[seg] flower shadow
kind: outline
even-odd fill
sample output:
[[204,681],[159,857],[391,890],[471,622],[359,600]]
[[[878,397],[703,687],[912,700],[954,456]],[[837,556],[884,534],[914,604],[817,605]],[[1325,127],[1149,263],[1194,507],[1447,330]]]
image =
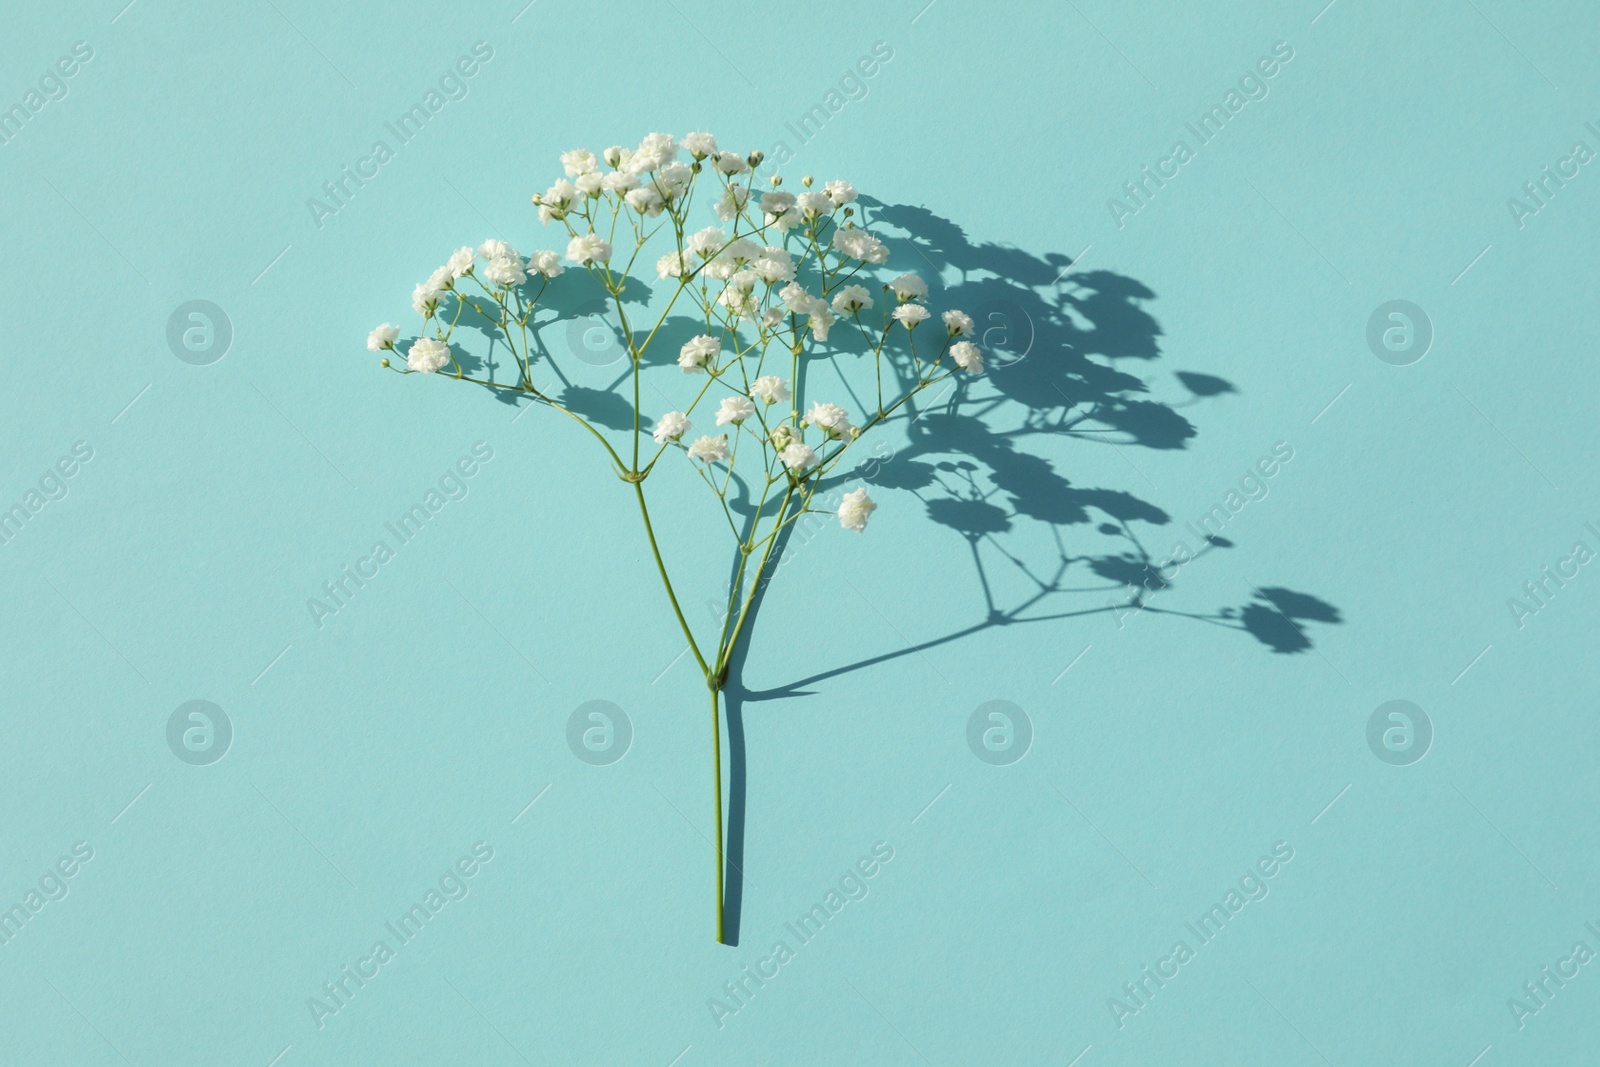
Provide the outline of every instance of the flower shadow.
[[[1184,450],[1199,432],[1189,415],[1239,390],[1222,377],[1186,369],[1158,377],[1162,329],[1147,307],[1157,296],[1146,284],[1109,270],[1076,270],[1070,257],[972,241],[957,224],[922,208],[861,198],[863,225],[926,266],[925,276],[945,280],[937,304],[969,311],[989,365],[985,376],[960,380],[921,406],[912,403],[890,425],[901,432],[898,447],[870,452],[819,489],[819,498],[855,482],[921,501],[928,520],[966,542],[978,607],[970,622],[926,639],[824,669],[773,687],[752,688],[744,680],[750,626],[732,651],[724,694],[731,751],[725,921],[730,941],[737,943],[742,896],[747,769],[743,723],[747,704],[808,695],[823,681],[963,640],[991,629],[1024,625],[1067,626],[1072,620],[1103,616],[1119,629],[1144,613],[1244,632],[1274,654],[1294,655],[1313,650],[1313,626],[1342,623],[1340,609],[1315,596],[1280,586],[1253,588],[1245,602],[1201,612],[1174,606],[1186,572],[1211,554],[1236,547],[1222,532],[1227,521],[1178,524],[1168,510],[1142,495],[1156,488],[1137,468],[1138,452]],[[1059,471],[1055,457],[1069,440],[1120,452],[1128,476],[1126,485],[1091,485]],[[804,546],[828,525],[824,517],[809,516],[783,532],[775,552],[784,572],[804,558]],[[752,610],[758,616],[767,589],[756,589]],[[853,394],[858,411],[874,410],[874,402]]]

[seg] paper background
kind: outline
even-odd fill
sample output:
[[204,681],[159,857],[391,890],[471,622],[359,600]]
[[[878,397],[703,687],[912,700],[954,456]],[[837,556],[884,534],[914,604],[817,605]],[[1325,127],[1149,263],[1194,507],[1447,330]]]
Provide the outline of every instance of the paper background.
[[[8,359],[0,504],[9,509],[81,440],[94,455],[4,547],[5,773],[0,779],[0,903],[18,902],[80,840],[94,855],[0,952],[0,1058],[15,1063],[1077,1064],[1546,1064],[1583,1058],[1600,986],[1585,965],[1519,1026],[1507,1002],[1584,942],[1596,950],[1594,650],[1600,579],[1585,565],[1520,624],[1507,602],[1584,542],[1598,550],[1593,302],[1594,161],[1519,222],[1506,202],[1583,143],[1600,150],[1599,22],[1579,3],[973,3],[736,7],[706,2],[433,6],[115,1],[10,11],[0,103],[19,102],[81,40],[94,54],[0,150]],[[502,234],[524,249],[559,246],[528,205],[568,147],[634,143],[649,130],[712,129],[728,147],[799,149],[783,174],[846,178],[887,204],[925,208],[923,251],[946,263],[934,298],[1009,292],[1049,320],[1028,363],[1080,357],[1131,376],[1123,429],[1029,436],[1011,446],[1072,491],[992,498],[1009,523],[980,549],[1001,616],[1029,594],[1028,577],[1071,555],[1070,581],[1033,613],[1072,617],[993,626],[968,541],[908,490],[885,486],[865,536],[828,528],[787,559],[764,607],[742,680],[750,690],[805,689],[743,706],[748,759],[741,945],[712,944],[709,737],[705,699],[651,570],[631,501],[578,430],[453,383],[380,374],[362,340],[378,321],[411,324],[409,290],[455,247]],[[1130,572],[1119,517],[1157,559],[1281,441],[1294,451],[1254,500],[1136,616],[1106,610]],[[305,604],[479,440],[495,457],[337,616],[315,627]],[[319,1029],[307,1005],[479,841],[494,851],[453,901]],[[494,56],[395,158],[319,227],[307,205],[480,40]],[[721,1027],[708,1005],[880,841],[894,858]],[[1118,198],[1280,41],[1293,58],[1135,213],[1113,220]],[[695,547],[721,524],[707,500],[656,482],[667,548],[704,626],[724,561]],[[568,715],[596,698],[625,708],[635,735],[621,762],[591,767],[566,747]],[[968,750],[968,717],[992,699],[1023,708],[1034,733],[1025,759],[993,767]],[[224,759],[193,767],[167,747],[167,720],[191,699],[221,706],[234,732]],[[1387,300],[1413,301],[1433,327],[1425,359],[1391,366],[1367,346],[1368,317]],[[191,366],[167,346],[168,317],[195,298],[223,308],[234,336],[221,361]],[[1433,729],[1425,759],[1392,766],[1368,748],[1368,719],[1397,698],[1422,707]],[[1208,946],[1186,930],[1281,841],[1294,855]],[[878,41],[894,55],[804,146],[787,132]],[[1182,939],[1195,956],[1121,1024],[1110,1002]],[[932,274],[903,243],[892,263]]]

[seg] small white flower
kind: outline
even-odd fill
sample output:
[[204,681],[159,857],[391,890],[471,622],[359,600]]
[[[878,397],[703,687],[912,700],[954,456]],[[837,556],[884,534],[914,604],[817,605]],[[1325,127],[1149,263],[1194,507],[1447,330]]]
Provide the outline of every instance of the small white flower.
[[685,243],[687,250],[695,253],[704,258],[709,258],[720,250],[727,242],[726,234],[719,227],[707,227],[689,236]]
[[832,307],[840,316],[849,316],[860,310],[871,309],[875,304],[869,291],[863,286],[853,284],[839,289],[833,297]]
[[694,373],[702,371],[713,361],[722,348],[719,340],[708,335],[700,335],[689,340],[681,347],[678,363],[685,373]]
[[868,495],[865,489],[857,489],[843,496],[837,515],[843,528],[859,532],[865,530],[870,514],[878,507]]
[[882,242],[862,230],[854,228],[843,228],[835,231],[832,241],[832,246],[844,256],[875,265],[884,263],[888,256],[888,249]]
[[751,263],[764,254],[765,249],[746,238],[740,237],[727,244],[722,253],[739,263]]
[[631,154],[630,150],[620,146],[611,146],[605,150],[602,156],[606,164],[614,168],[621,167],[627,160]]
[[424,284],[431,289],[442,291],[454,289],[454,277],[449,266],[445,265],[435,269]]
[[577,188],[572,182],[565,179],[560,179],[555,182],[540,200],[541,205],[560,213],[571,207],[577,198]]
[[412,300],[412,305],[415,310],[426,318],[432,317],[438,306],[443,295],[441,291],[436,288],[431,287],[426,283],[419,283],[414,290]]
[[686,255],[677,251],[673,251],[659,258],[656,265],[657,275],[661,279],[681,277],[684,273],[691,272],[693,268],[692,264],[688,264]]
[[528,257],[527,268],[530,273],[537,273],[547,278],[553,278],[562,273],[564,269],[560,264],[558,253],[548,250],[541,250]]
[[715,138],[712,134],[704,132],[686,134],[682,141],[682,147],[688,150],[697,160],[718,154],[718,146]]
[[407,365],[411,370],[423,373],[434,373],[450,361],[450,353],[447,344],[434,338],[422,337],[412,344],[407,355]]
[[762,209],[769,219],[783,214],[795,206],[796,200],[794,195],[785,191],[775,191],[762,194],[761,202]]
[[586,149],[574,149],[561,155],[560,160],[567,175],[571,177],[577,177],[594,171],[597,167],[597,161],[593,152]]
[[627,192],[624,198],[630,207],[640,214],[653,218],[659,216],[663,211],[665,202],[659,192],[651,186],[643,186]]
[[722,174],[731,176],[745,173],[750,169],[746,160],[742,157],[730,152],[722,152],[716,158],[716,169]]
[[778,292],[779,299],[793,312],[797,314],[808,314],[815,301],[819,299],[811,296],[798,282],[791,282]]
[[718,303],[725,308],[733,316],[744,321],[756,321],[760,311],[760,301],[747,289],[741,288],[731,283],[718,297]]
[[446,265],[453,278],[458,278],[473,271],[475,261],[475,257],[473,249],[464,246],[451,254]]
[[613,171],[604,175],[601,180],[602,189],[622,195],[641,187],[641,183],[637,176],[621,171]]
[[644,173],[658,168],[675,160],[679,151],[679,147],[670,135],[662,133],[650,133],[642,140],[640,146],[624,160],[626,168],[634,173]]
[[914,273],[904,273],[887,284],[901,302],[905,302],[926,297],[928,290],[926,282],[918,275]]
[[652,436],[657,443],[661,444],[678,441],[691,427],[690,421],[682,412],[672,411],[661,416],[652,432]]
[[930,317],[930,313],[927,308],[919,304],[908,304],[897,306],[891,314],[894,319],[905,325],[908,330],[914,329],[916,325]]
[[796,206],[801,213],[809,218],[814,218],[831,213],[835,206],[833,201],[824,193],[809,191],[799,195],[796,199]]
[[775,216],[767,215],[767,223],[781,233],[787,234],[791,230],[798,226],[804,221],[804,215],[797,209],[792,208]]
[[477,255],[485,260],[489,260],[499,257],[519,257],[517,250],[506,241],[491,238],[484,241],[477,249]]
[[770,405],[790,400],[791,392],[782,379],[772,375],[766,375],[757,378],[751,383],[749,395],[753,398],[760,399],[765,404]]
[[825,193],[836,206],[842,207],[854,201],[857,197],[858,193],[851,183],[841,180],[835,180],[825,184],[824,189]]
[[755,275],[768,285],[776,285],[780,282],[794,282],[795,274],[795,269],[784,262],[763,257],[749,265],[755,270]]
[[604,263],[610,259],[612,252],[611,244],[592,232],[573,237],[569,242],[566,253],[567,259],[580,265],[586,265],[590,263]]
[[830,328],[835,320],[826,300],[809,294],[797,283],[791,282],[778,292],[779,299],[795,314],[807,316],[808,323],[817,342],[826,342]]
[[851,428],[847,413],[840,406],[829,403],[813,402],[812,409],[806,414],[806,422],[828,431],[830,436],[835,436]]
[[777,327],[783,321],[783,313],[781,308],[769,308],[762,313],[761,321],[764,326],[770,329]]
[[515,286],[523,284],[526,278],[521,259],[508,256],[496,256],[487,263],[483,269],[483,277],[496,286]]
[[730,454],[727,435],[712,437],[707,435],[701,437],[691,444],[687,450],[690,458],[703,460],[710,464],[727,460]]
[[604,188],[604,177],[596,171],[579,176],[575,181],[575,188],[581,195],[592,198],[600,196]]
[[815,451],[809,446],[794,440],[779,452],[779,457],[786,467],[793,472],[799,472],[813,465],[817,459]]
[[367,350],[374,352],[393,349],[395,340],[399,337],[399,330],[394,326],[386,322],[370,332],[367,341]]
[[971,336],[975,328],[975,324],[971,317],[962,311],[954,310],[948,310],[941,315],[950,337]]
[[751,400],[742,396],[732,396],[721,399],[716,417],[716,424],[720,426],[729,424],[738,425],[755,414],[755,407]]
[[751,262],[751,266],[768,285],[795,280],[795,265],[793,256],[784,249],[769,246],[761,250]]
[[950,354],[956,365],[970,374],[982,374],[984,369],[981,350],[973,343],[966,341],[960,341],[951,346]]

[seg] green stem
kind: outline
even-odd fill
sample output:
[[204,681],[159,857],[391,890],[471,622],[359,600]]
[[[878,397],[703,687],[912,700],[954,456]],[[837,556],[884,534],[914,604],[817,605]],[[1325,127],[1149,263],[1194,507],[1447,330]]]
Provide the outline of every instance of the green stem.
[[634,487],[644,525],[658,571],[678,621],[698,664],[709,680],[711,672],[695,640],[691,630],[682,611],[667,573],[652,526],[640,481],[633,481]]

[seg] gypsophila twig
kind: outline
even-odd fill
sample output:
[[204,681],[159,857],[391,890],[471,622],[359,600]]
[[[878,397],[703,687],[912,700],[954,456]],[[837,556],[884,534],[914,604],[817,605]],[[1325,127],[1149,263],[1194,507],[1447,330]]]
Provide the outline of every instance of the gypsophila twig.
[[[532,199],[541,221],[566,230],[565,254],[546,249],[526,256],[502,239],[458,249],[411,294],[423,326],[395,366],[401,330],[385,322],[366,341],[387,370],[432,376],[450,366],[449,379],[522,395],[571,418],[599,442],[619,479],[632,485],[651,554],[671,608],[711,694],[717,836],[716,935],[724,940],[720,697],[733,653],[751,621],[756,597],[781,551],[782,534],[805,514],[833,514],[844,529],[861,532],[877,506],[862,486],[843,493],[836,510],[811,507],[821,483],[844,468],[849,450],[864,433],[882,426],[919,391],[955,374],[980,375],[984,368],[970,315],[945,310],[935,355],[916,341],[930,332],[927,282],[910,272],[870,288],[890,249],[856,222],[856,190],[849,182],[802,179],[800,193],[787,191],[777,175],[756,193],[761,154],[723,151],[710,133],[648,134],[636,148],[574,149],[559,157],[565,175]],[[686,619],[655,533],[644,485],[663,456],[674,449],[693,465],[721,511],[738,553],[735,575],[714,642],[702,642]],[[550,394],[569,382],[537,335],[540,300],[568,269],[586,273],[606,293],[631,365],[622,402],[630,404],[631,426],[619,446],[600,424]],[[691,301],[699,332],[679,343],[676,363],[682,373],[706,378],[686,407],[650,417],[639,404],[646,357],[681,299]],[[862,412],[859,427],[844,406],[808,395],[807,365],[847,353],[831,333],[840,318],[849,319],[872,361],[876,409]],[[466,311],[484,321],[492,348],[502,339],[517,367],[514,383],[467,373],[455,331]],[[635,330],[623,298],[637,304],[633,270],[648,246],[664,234],[672,241],[654,263],[661,311],[649,330]],[[721,223],[696,227],[691,221],[702,184],[709,211]],[[709,418],[716,431],[688,440],[693,418]],[[736,485],[747,495],[737,511],[729,496]],[[641,465],[643,434],[657,446]],[[553,385],[541,385],[540,365],[548,364]],[[618,234],[634,245],[618,254]]]

